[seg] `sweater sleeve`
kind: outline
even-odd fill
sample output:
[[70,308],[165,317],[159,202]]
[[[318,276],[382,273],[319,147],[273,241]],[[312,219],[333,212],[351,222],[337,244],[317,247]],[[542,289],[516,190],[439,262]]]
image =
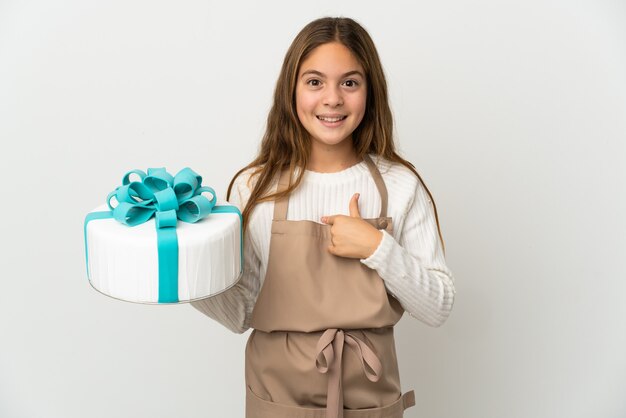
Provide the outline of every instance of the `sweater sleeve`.
[[[235,333],[242,333],[249,329],[252,312],[259,290],[260,261],[254,250],[248,234],[244,234],[244,266],[242,275],[234,286],[224,292],[196,302],[190,302],[193,307]],[[242,212],[250,193],[246,193],[245,172],[235,180],[232,196],[228,202],[238,207]]]
[[384,281],[387,291],[398,300],[403,307],[410,315],[432,327],[441,326],[447,319],[452,309],[455,295],[454,279],[451,272],[446,265],[432,204],[422,183],[418,179],[414,197],[407,210],[403,224],[399,233],[399,243],[391,234],[383,230],[383,237],[375,252],[369,257],[360,261],[371,268],[375,269]]

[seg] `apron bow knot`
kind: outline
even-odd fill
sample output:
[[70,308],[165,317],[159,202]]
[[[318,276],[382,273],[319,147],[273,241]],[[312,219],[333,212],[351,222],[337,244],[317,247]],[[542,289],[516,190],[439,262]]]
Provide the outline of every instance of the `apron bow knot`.
[[365,374],[370,381],[375,382],[379,380],[382,372],[382,364],[372,349],[361,340],[355,334],[338,329],[333,328],[325,331],[318,341],[316,351],[316,368],[322,373],[328,373],[327,414],[327,418],[343,418],[342,366],[342,356],[344,343],[348,345],[357,355],[361,363]]

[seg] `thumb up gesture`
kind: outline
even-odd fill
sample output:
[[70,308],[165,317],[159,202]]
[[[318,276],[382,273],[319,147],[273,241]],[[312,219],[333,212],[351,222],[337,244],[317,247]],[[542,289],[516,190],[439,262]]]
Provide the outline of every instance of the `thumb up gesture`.
[[358,203],[359,193],[354,194],[349,203],[349,210],[350,216],[340,215],[325,216],[321,218],[322,223],[331,225],[331,244],[328,248],[329,252],[335,255],[350,258],[356,258],[363,259],[371,256],[382,240],[383,233],[370,224],[361,217],[358,207]]

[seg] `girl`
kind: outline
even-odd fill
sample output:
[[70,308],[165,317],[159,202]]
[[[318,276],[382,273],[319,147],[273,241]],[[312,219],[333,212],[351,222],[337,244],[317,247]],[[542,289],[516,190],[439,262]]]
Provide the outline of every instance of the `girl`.
[[223,293],[191,305],[238,334],[252,328],[245,350],[246,418],[343,417],[344,407],[350,417],[402,417],[404,409],[415,404],[413,390],[402,395],[392,328],[405,311],[434,328],[444,323],[452,309],[455,292],[452,274],[445,264],[443,242],[433,198],[413,166],[395,152],[386,82],[376,48],[366,30],[350,18],[321,18],[306,25],[291,44],[282,66],[259,155],[235,175],[228,188],[227,199],[244,210],[244,274],[236,285]]

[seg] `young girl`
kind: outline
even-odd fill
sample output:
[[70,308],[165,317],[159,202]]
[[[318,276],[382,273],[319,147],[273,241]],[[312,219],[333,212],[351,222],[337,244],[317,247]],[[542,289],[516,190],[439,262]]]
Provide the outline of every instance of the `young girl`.
[[434,328],[444,323],[452,309],[455,292],[452,274],[445,264],[443,243],[434,201],[412,164],[395,153],[386,82],[376,48],[366,30],[350,18],[322,18],[309,23],[296,37],[286,54],[278,81],[259,155],[232,178],[226,198],[242,210],[244,221],[244,273],[236,285],[225,292],[191,305],[238,334],[252,328],[245,351],[246,418],[343,417],[344,407],[350,417],[403,417],[403,410],[415,404],[413,390],[402,395],[393,332],[393,327],[405,311]]

